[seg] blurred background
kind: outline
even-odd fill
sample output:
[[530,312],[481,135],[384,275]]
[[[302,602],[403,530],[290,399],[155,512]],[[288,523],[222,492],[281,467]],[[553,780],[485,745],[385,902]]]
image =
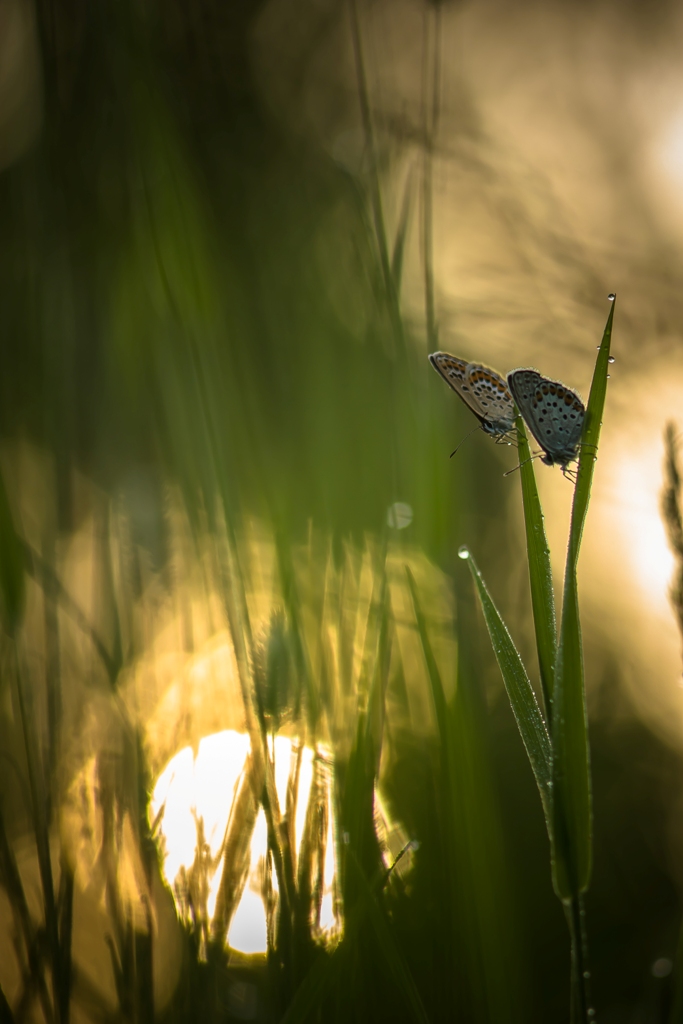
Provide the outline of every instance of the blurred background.
[[[282,1020],[347,1019],[419,1019],[418,1001],[428,1020],[568,1022],[569,946],[562,910],[551,890],[547,840],[538,796],[458,547],[469,545],[536,683],[523,522],[514,450],[476,432],[451,461],[448,456],[475,421],[426,361],[438,347],[499,371],[530,365],[587,395],[612,291],[618,295],[607,406],[580,571],[595,803],[594,880],[586,901],[592,1001],[603,1024],[668,1021],[683,882],[683,686],[681,642],[667,594],[674,565],[659,512],[666,422],[683,423],[683,13],[678,4],[398,0],[42,1],[4,0],[0,7],[0,462],[13,528],[3,514],[3,560],[18,551],[25,600],[0,645],[0,1020]],[[352,945],[355,861],[389,872],[386,910],[395,945]],[[537,468],[554,566],[561,581],[572,488],[557,469]],[[404,566],[414,574],[449,710],[446,727],[428,673]],[[285,901],[300,911],[306,942],[281,933]],[[240,917],[253,924],[252,945],[230,929],[248,892],[259,896]],[[171,809],[186,794],[178,828],[187,851],[174,854]],[[293,1002],[306,976],[321,995]]]

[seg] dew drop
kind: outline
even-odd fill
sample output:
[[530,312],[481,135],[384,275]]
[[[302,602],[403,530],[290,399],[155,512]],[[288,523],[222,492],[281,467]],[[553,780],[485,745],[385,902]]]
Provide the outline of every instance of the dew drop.
[[471,556],[468,548],[466,545],[462,545],[458,550],[458,556],[462,559],[467,559]]
[[611,375],[609,374],[607,374],[607,379],[610,379]]
[[599,351],[601,346],[599,345],[597,345],[595,349]]
[[611,365],[612,364],[615,362],[615,357],[613,356],[609,356],[608,361]]
[[608,296],[608,300],[611,302],[615,301],[616,295],[615,297],[615,293],[610,293]]

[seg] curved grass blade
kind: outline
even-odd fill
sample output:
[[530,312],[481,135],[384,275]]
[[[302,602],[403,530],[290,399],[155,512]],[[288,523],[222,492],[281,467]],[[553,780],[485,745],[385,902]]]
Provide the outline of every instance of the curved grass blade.
[[490,596],[487,588],[472,556],[468,552],[466,556],[479,597],[490,637],[514,715],[538,786],[549,831],[551,827],[550,808],[551,776],[551,746],[548,731],[525,668],[506,627]]
[[528,441],[522,418],[517,415],[517,428],[518,451],[526,534],[532,607],[540,674],[547,723],[551,722],[557,635],[555,605],[549,549]]
[[572,511],[559,642],[555,671],[552,730],[553,746],[553,830],[556,838],[553,860],[553,883],[558,896],[564,900],[570,900],[588,887],[591,871],[592,847],[592,815],[589,753],[582,645],[578,604],[577,565],[582,534],[589,501],[606,392],[614,308],[613,304],[608,317],[596,362],[588,403]]

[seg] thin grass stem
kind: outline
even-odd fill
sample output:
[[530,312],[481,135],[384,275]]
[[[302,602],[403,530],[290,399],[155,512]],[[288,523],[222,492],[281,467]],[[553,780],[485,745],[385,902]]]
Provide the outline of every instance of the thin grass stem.
[[366,143],[370,156],[370,196],[375,231],[383,280],[389,305],[389,310],[395,342],[404,351],[406,343],[397,290],[392,272],[392,263],[389,253],[379,174],[379,154],[370,103],[357,0],[349,0],[350,23],[361,116]]
[[571,950],[571,989],[570,1020],[571,1024],[590,1024],[592,1016],[588,996],[588,986],[587,953],[584,920],[583,900],[581,896],[576,896],[563,904],[570,934]]
[[24,683],[16,640],[13,644],[15,690],[24,742],[31,795],[32,813],[43,899],[46,931],[53,984],[56,1024],[61,1024],[59,1013],[60,1002],[57,996],[61,967],[58,919],[50,854],[49,835],[44,794],[44,781],[29,693],[24,690]]
[[[424,117],[424,144],[422,201],[423,223],[423,259],[427,340],[430,352],[438,349],[438,331],[435,308],[433,220],[433,157],[440,116],[441,36],[441,8],[439,4],[426,6],[425,16],[427,20],[424,41],[425,101],[423,105]],[[432,76],[428,74],[431,57]]]

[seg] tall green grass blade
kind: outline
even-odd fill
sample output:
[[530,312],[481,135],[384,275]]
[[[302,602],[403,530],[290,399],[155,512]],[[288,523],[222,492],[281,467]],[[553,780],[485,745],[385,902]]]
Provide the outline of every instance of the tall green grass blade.
[[400,295],[405,246],[409,221],[413,187],[413,175],[411,170],[407,177],[392,253],[391,270],[397,295]]
[[0,882],[10,903],[15,934],[22,936],[26,961],[28,965],[26,984],[31,986],[37,992],[44,1019],[49,1022],[53,1019],[52,1005],[43,970],[43,958],[35,927],[33,923],[16,859],[8,837],[2,807],[0,804]]
[[667,1020],[669,1024],[683,1024],[683,925],[681,925],[679,932],[673,972],[673,993],[670,1011]]
[[612,327],[616,301],[613,300],[607,320],[598,354],[589,396],[582,441],[577,480],[573,502],[567,567],[572,567],[575,573],[583,529],[589,501],[604,408],[609,370]]
[[429,1024],[429,1019],[409,968],[403,956],[385,916],[380,907],[374,892],[359,864],[351,856],[348,861],[349,866],[353,866],[354,872],[357,878],[363,916],[367,915],[374,932],[380,950],[397,988],[403,995],[414,1019],[422,1024]]
[[[46,790],[36,728],[36,716],[34,711],[31,690],[22,673],[16,640],[13,653],[14,659],[15,693],[24,745],[31,797],[31,807],[43,901],[47,945],[53,977],[57,978],[61,968],[61,960],[56,903],[50,853]],[[53,1002],[57,1003],[55,990]]]
[[56,601],[64,612],[90,641],[102,662],[112,687],[114,688],[121,664],[110,655],[103,640],[89,621],[85,614],[63,585],[52,568],[34,548],[25,541],[21,541],[22,555],[27,573],[42,586],[47,598]]
[[72,947],[74,896],[74,874],[64,849],[60,859],[60,889],[58,901],[59,927],[59,938],[61,959],[58,977],[53,983],[56,990],[60,1024],[68,1024],[70,1013],[70,1005],[72,985]]
[[[349,862],[359,900],[346,919],[344,939],[339,947],[331,954],[320,952],[293,997],[280,1024],[296,1024],[311,1021],[325,999],[344,976],[350,955],[358,944],[361,931],[367,927],[368,919],[376,937],[379,949],[398,988],[404,995],[413,1018],[421,1024],[428,1024],[429,1020],[413,978],[383,914],[379,907],[371,885],[367,881],[355,858],[350,857]],[[385,872],[379,871],[376,877],[385,877]]]
[[0,984],[0,1024],[14,1024],[15,1019],[8,1001]]
[[518,451],[526,534],[532,606],[540,675],[547,721],[551,721],[557,635],[555,605],[549,549],[530,450],[522,418],[517,416]]
[[[450,925],[443,933],[446,963],[449,956],[457,957],[457,966],[449,967],[452,996],[458,1005],[467,1006],[467,1018],[506,1024],[517,1021],[520,1004],[525,1002],[523,980],[511,946],[513,911],[511,907],[499,815],[484,722],[483,696],[477,689],[467,641],[470,627],[471,589],[467,588],[468,609],[458,600],[457,636],[458,640],[457,686],[453,699],[447,702],[414,578],[406,567],[421,645],[431,687],[441,743],[442,825],[447,881],[442,891],[444,913],[450,914]],[[464,950],[460,945],[466,935]]]
[[401,350],[405,351],[405,337],[397,290],[393,276],[383,208],[379,169],[380,165],[378,145],[374,128],[357,0],[349,0],[350,27],[363,129],[371,163],[370,184],[370,196],[378,254],[388,306],[394,340]]
[[538,786],[549,830],[550,826],[551,749],[550,737],[533,689],[519,654],[502,619],[491,598],[481,575],[472,557],[468,552],[467,559],[481,603],[486,624],[514,715]]
[[2,475],[0,475],[0,598],[4,627],[12,637],[22,618],[25,599],[24,557],[20,540],[15,527]]
[[405,568],[415,613],[417,626],[429,678],[439,732],[442,749],[448,750],[449,736],[447,726],[447,706],[441,678],[428,635],[426,626],[426,622],[419,598],[416,582],[410,569],[407,565]]
[[[291,628],[290,636],[294,647],[294,655],[298,671],[299,685],[303,685],[306,698],[306,710],[311,734],[316,735],[320,716],[320,697],[314,684],[310,655],[303,625],[300,599],[290,546],[285,531],[280,529],[275,531],[276,551],[282,591],[288,618]],[[301,696],[297,694],[296,702],[298,708]]]
[[578,604],[577,565],[582,534],[589,500],[606,393],[614,304],[608,317],[598,355],[589,397],[572,512],[565,578],[561,625],[555,674],[552,729],[553,745],[553,819],[555,840],[553,863],[553,883],[559,897],[567,901],[586,889],[590,881],[592,852],[592,818],[589,752],[581,634]]
[[332,955],[321,953],[295,993],[284,1015],[281,1019],[280,1024],[305,1024],[310,1021],[316,1019],[314,1015],[337,978],[349,947],[345,941]]
[[570,1012],[570,1024],[586,1024],[590,1021],[588,991],[589,973],[586,969],[586,951],[583,897],[578,895],[563,904],[571,941]]

